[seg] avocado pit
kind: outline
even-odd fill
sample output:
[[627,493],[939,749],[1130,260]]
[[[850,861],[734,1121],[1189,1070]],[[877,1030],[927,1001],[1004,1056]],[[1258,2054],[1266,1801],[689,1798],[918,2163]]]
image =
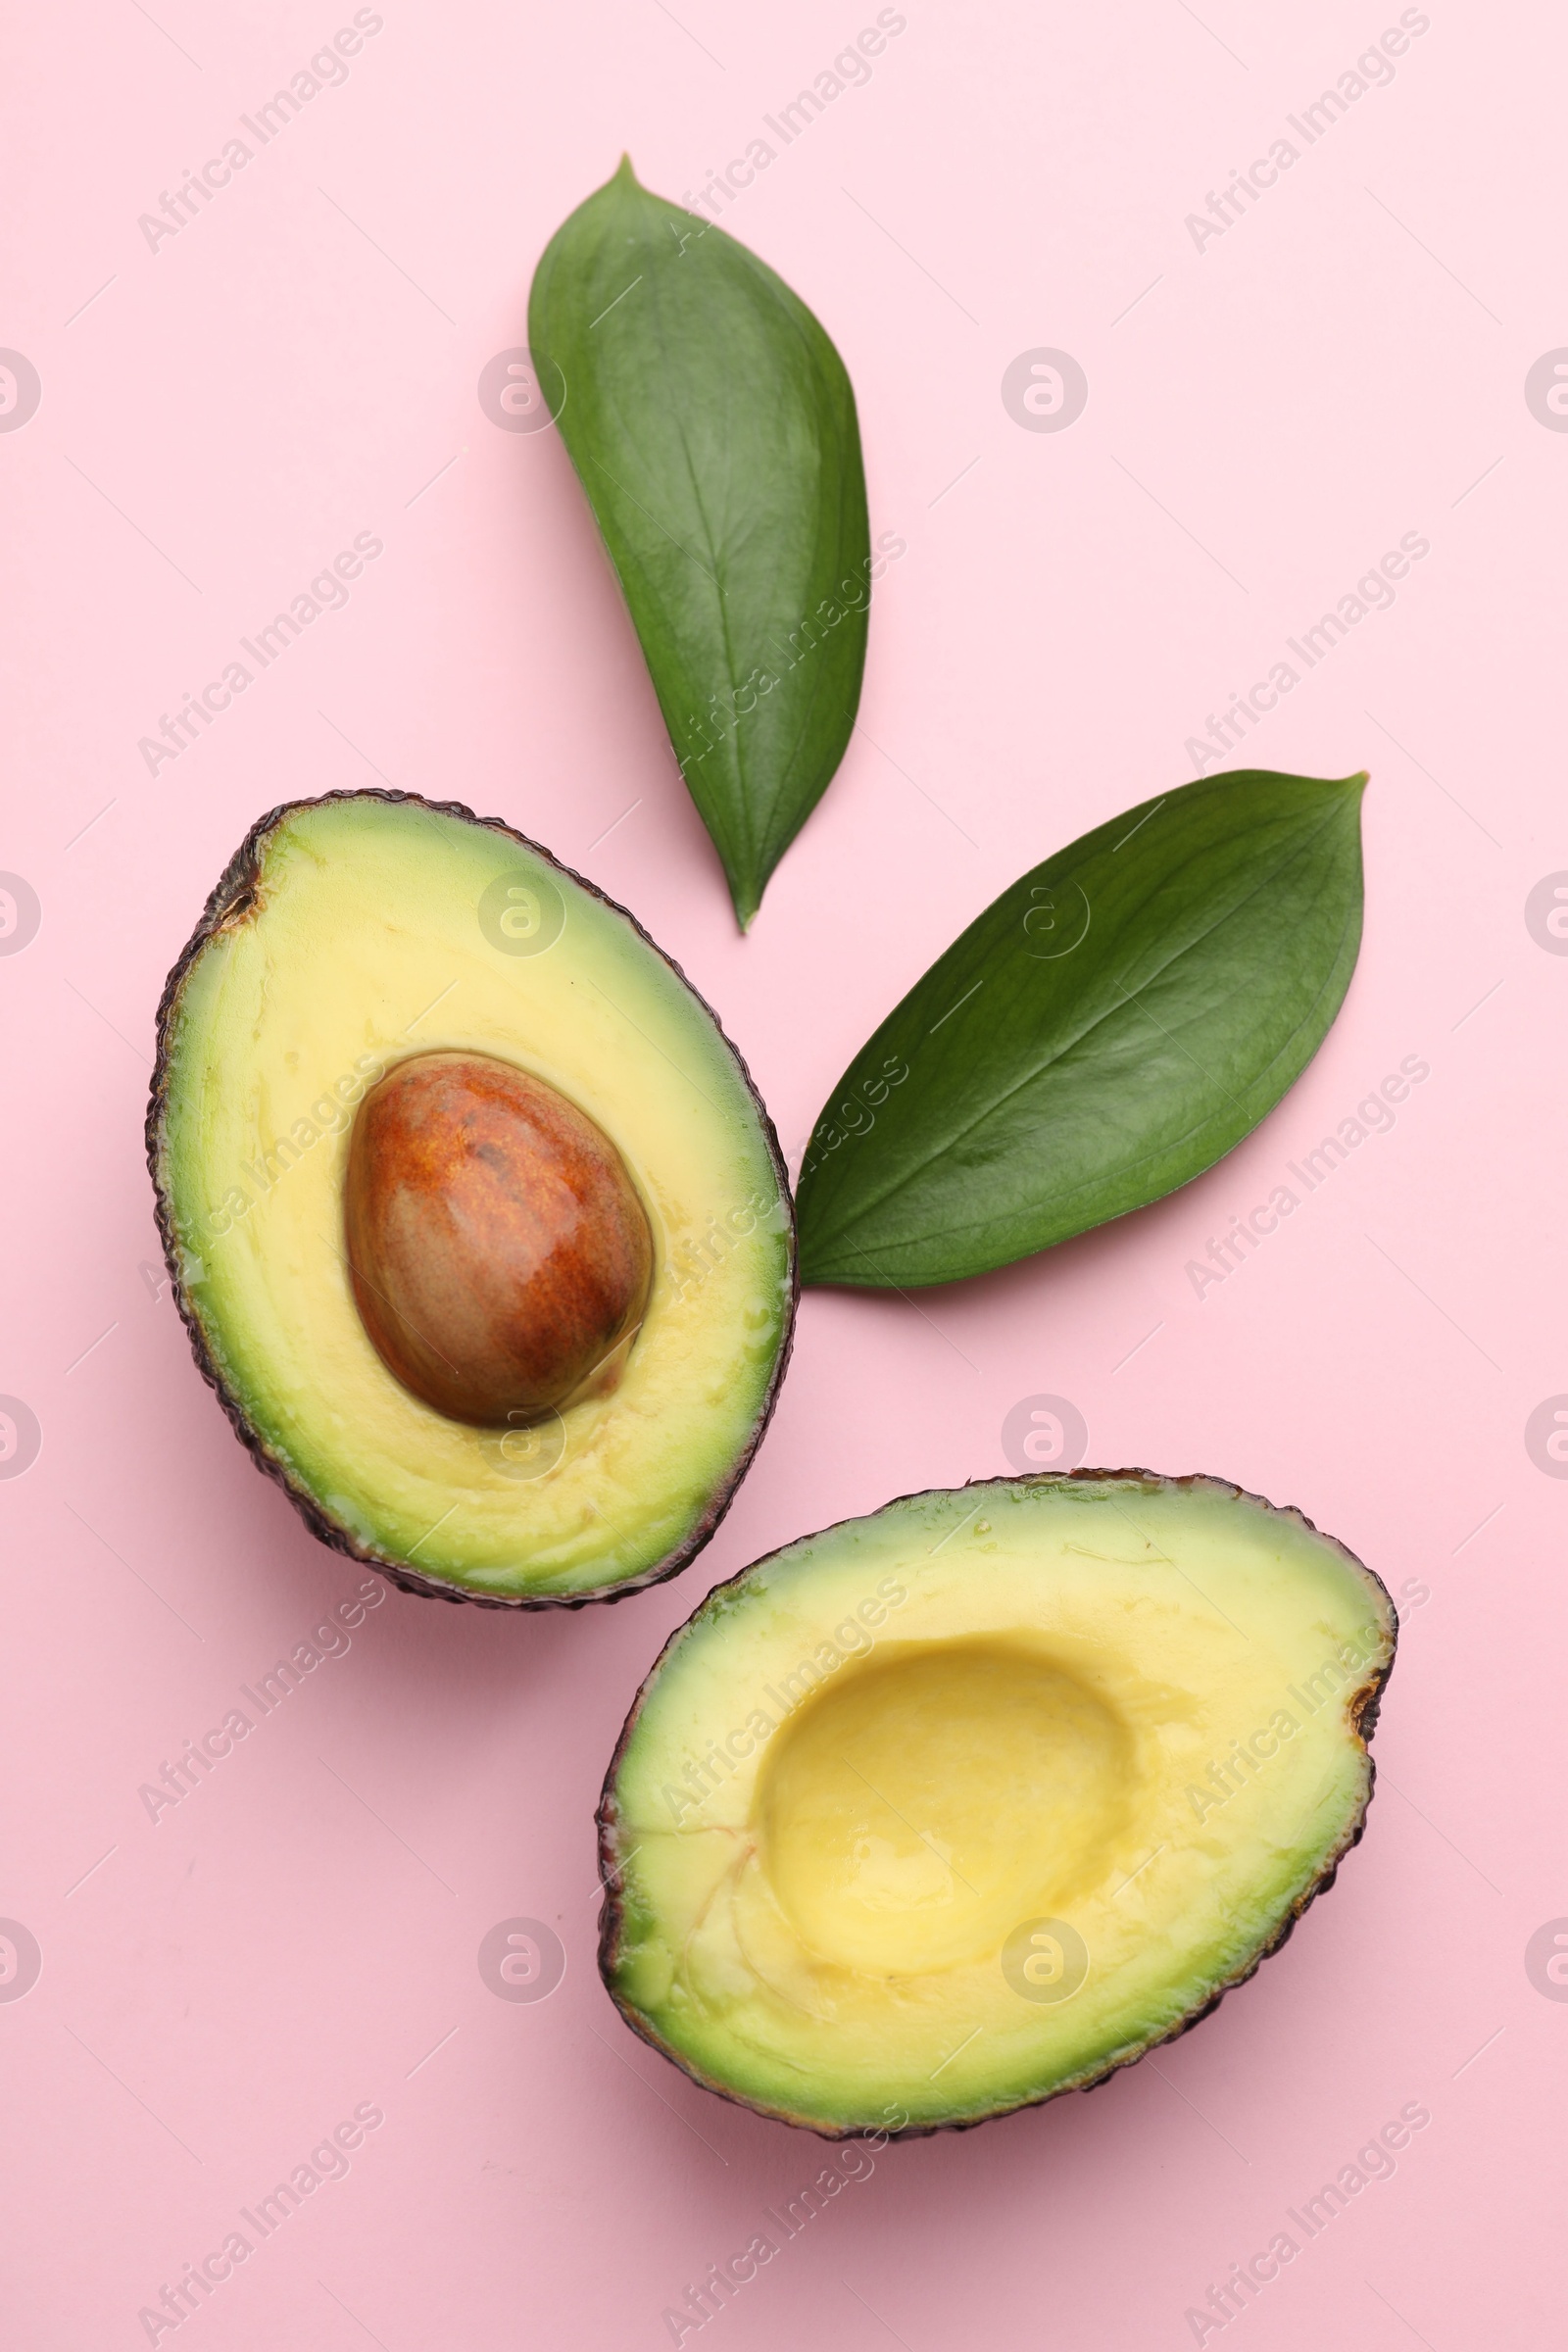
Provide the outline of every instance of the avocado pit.
[[519,1427],[614,1384],[647,1306],[654,1247],[646,1212],[617,1149],[591,1118],[553,1087],[512,1063],[481,1054],[446,1051],[416,1055],[396,1066],[364,1097],[350,1140],[345,1195],[346,1249],[356,1304],[367,1332],[387,1369],[414,1395],[450,1418],[480,1427]]

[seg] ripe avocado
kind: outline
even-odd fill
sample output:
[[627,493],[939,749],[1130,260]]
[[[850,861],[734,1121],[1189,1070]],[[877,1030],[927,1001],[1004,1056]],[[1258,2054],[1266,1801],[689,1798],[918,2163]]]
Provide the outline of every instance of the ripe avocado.
[[792,1213],[775,1135],[744,1066],[700,997],[627,913],[508,826],[403,793],[367,791],[285,804],[258,821],[220,881],[164,991],[146,1141],[173,1289],[200,1367],[258,1464],[282,1484],[317,1535],[413,1592],[533,1608],[616,1597],[679,1571],[712,1533],[761,1438],[787,1358],[796,1299]]
[[788,1545],[717,1588],[672,1638],[638,1694],[611,1765],[599,1813],[605,1903],[599,1963],[612,1995],[631,2028],[710,2089],[825,2136],[959,2128],[1096,2082],[1190,2027],[1275,1949],[1361,1834],[1373,1777],[1366,1742],[1395,1652],[1396,1613],[1380,1580],[1302,1517],[1216,1480],[1078,1470],[919,1494]]

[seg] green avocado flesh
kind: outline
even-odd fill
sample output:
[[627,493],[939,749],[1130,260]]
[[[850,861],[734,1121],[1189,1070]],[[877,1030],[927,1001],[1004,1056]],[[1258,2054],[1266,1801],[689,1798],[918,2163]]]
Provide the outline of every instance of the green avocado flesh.
[[[628,916],[510,829],[409,797],[363,793],[294,804],[262,820],[226,873],[165,995],[148,1146],[175,1288],[202,1366],[260,1464],[280,1479],[318,1535],[415,1590],[515,1606],[612,1597],[680,1568],[711,1532],[764,1427],[787,1349],[794,1300],[792,1219],[775,1141],[743,1066],[705,1004]],[[345,1255],[345,1182],[358,1105],[400,1062],[438,1052],[492,1057],[544,1082],[610,1140],[646,1216],[654,1253],[646,1307],[613,1385],[524,1427],[481,1427],[448,1417],[396,1379],[366,1331]]]
[[1080,1471],[920,1494],[785,1547],[715,1590],[668,1644],[632,1708],[599,1814],[607,1893],[600,1965],[631,2026],[710,2089],[826,2135],[964,2126],[1094,2082],[1182,2030],[1273,1949],[1359,1834],[1373,1777],[1365,1740],[1394,1654],[1396,1615],[1380,1581],[1308,1521],[1217,1481]]

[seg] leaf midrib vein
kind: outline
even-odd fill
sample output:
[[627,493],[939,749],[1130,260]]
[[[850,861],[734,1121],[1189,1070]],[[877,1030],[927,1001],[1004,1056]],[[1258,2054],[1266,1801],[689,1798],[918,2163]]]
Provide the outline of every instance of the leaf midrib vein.
[[[685,412],[683,406],[676,411],[676,430],[692,497],[702,528],[703,542],[710,556],[716,592],[714,604],[722,644],[724,672],[732,698],[737,688],[734,651],[730,633],[723,577],[724,559],[716,545],[687,436]],[[731,755],[736,784],[734,805],[741,840],[736,846],[747,852],[747,880],[755,884],[756,845],[751,819],[749,783],[739,728],[735,728]],[[655,266],[648,276],[653,313],[653,332],[666,372],[671,368],[671,352],[665,330],[664,312],[660,298],[661,274]],[[730,454],[726,441],[726,462]]]
[[[824,1240],[840,1239],[846,1231],[882,1207],[928,1169],[939,1158],[955,1151],[975,1129],[994,1116],[1016,1095],[1077,1051],[1105,1021],[1137,1004],[1141,997],[1225,923],[1231,921],[1293,863],[1311,849],[1339,812],[1331,806],[1318,826],[1299,840],[1298,846],[1258,880],[1249,892],[1148,975],[1136,995],[1124,993],[1121,1001],[1098,1013],[1075,1034],[994,1098],[965,1124],[905,1169],[884,1190],[857,1205],[844,1225],[829,1227]],[[1349,917],[1339,936],[1341,949]],[[1313,1000],[1314,1006],[1321,1000],[1321,988]],[[1291,1035],[1298,1035],[1301,1024]]]
[[[1348,913],[1343,925],[1327,976],[1313,997],[1311,1005],[1272,1059],[1250,1084],[1259,1084],[1287,1054],[1290,1047],[1311,1025],[1317,1009],[1331,986],[1334,974],[1338,969],[1346,939],[1350,929],[1355,912],[1353,906]],[[1200,1133],[1207,1119],[1200,1119],[1158,1151],[1146,1153],[1142,1159],[1134,1159],[1125,1163],[1113,1172],[1118,1177],[1130,1176],[1141,1166],[1179,1151]],[[923,1241],[940,1242],[951,1240],[965,1233],[981,1230],[988,1224],[1001,1224],[1007,1221],[994,1216],[990,1218],[977,1218],[954,1225],[945,1225],[918,1238]],[[1190,1177],[1180,1179],[1153,1199],[1163,1198],[1204,1173],[1236,1147],[1234,1143],[1218,1152],[1201,1168],[1195,1170]],[[1101,1176],[1085,1179],[1061,1197],[1063,1205],[1075,1196],[1108,1180]],[[1033,1254],[1041,1249],[1056,1245],[1042,1240],[1016,1254]],[[1260,1121],[1253,1121],[1235,1141],[1241,1142]],[[1057,1236],[1059,1242],[1075,1238],[1073,1233]],[[1134,1206],[1114,1213],[1118,1215],[1135,1213]],[[1091,1231],[1093,1226],[1079,1226],[1075,1232]],[[938,1277],[938,1279],[962,1279],[962,1275]],[[1111,1217],[1094,1220],[1098,1223],[1114,1221]],[[1152,1204],[1147,1201],[1137,1205]],[[1268,1115],[1266,1110],[1260,1117]]]

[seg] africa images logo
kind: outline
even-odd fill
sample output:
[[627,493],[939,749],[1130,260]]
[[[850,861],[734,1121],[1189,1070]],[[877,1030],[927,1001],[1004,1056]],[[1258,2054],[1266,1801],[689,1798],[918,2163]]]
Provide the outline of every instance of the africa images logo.
[[1547,429],[1558,432],[1568,431],[1568,347],[1558,347],[1547,351],[1533,364],[1525,378],[1525,400],[1531,415]]
[[1527,1421],[1525,1431],[1526,1449],[1535,1466],[1544,1474],[1555,1479],[1568,1478],[1568,1394],[1557,1394],[1547,1397],[1535,1407]]
[[1004,372],[1001,389],[1004,408],[1016,423],[1034,432],[1055,432],[1069,427],[1087,407],[1089,387],[1084,368],[1071,355],[1049,346],[1021,352]]
[[41,398],[41,382],[36,368],[24,355],[12,349],[0,349],[0,432],[15,431],[25,425],[36,412]]
[[1083,1462],[1089,1444],[1088,1426],[1079,1408],[1068,1398],[1049,1394],[1027,1396],[1012,1406],[1002,1424],[1001,1446],[1011,1468],[1020,1475],[1044,1472],[1067,1473]]
[[531,1917],[513,1917],[497,1923],[484,1936],[477,1950],[478,1973],[491,1993],[511,2003],[534,2003],[549,1997],[564,1978],[566,1963],[564,1948],[557,1933],[545,1923]]

